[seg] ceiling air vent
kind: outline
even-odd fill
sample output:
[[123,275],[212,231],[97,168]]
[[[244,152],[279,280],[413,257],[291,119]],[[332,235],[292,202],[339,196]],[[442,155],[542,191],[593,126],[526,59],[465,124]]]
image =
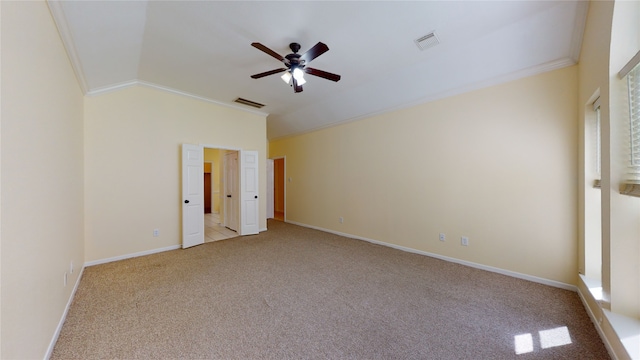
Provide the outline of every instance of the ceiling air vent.
[[237,98],[234,102],[249,106],[257,108],[261,108],[265,106],[266,105],[262,104],[249,100],[242,98]]
[[439,39],[438,38],[435,33],[436,32],[431,32],[419,38],[414,40],[414,41],[418,47],[422,50],[432,47],[440,43]]

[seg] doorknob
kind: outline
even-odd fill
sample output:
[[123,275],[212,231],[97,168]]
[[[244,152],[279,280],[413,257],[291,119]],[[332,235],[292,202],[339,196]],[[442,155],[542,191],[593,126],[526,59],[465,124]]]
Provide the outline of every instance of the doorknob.
[[255,198],[256,199],[259,197],[256,195]]
[[188,204],[189,202],[189,200],[186,200],[183,202]]
[[231,195],[227,195],[228,198],[231,198],[233,196]]

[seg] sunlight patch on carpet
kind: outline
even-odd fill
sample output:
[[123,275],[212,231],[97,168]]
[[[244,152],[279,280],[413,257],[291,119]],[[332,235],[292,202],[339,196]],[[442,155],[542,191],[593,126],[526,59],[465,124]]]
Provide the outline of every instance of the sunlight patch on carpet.
[[517,355],[526,353],[533,352],[533,341],[532,334],[528,333],[528,334],[515,335],[515,349]]
[[[557,328],[539,331],[538,334],[541,348],[544,349],[571,344],[572,343],[568,328],[565,326]],[[514,337],[515,353],[518,355],[533,352],[534,350],[534,342],[533,335],[530,333],[515,335]]]
[[567,345],[572,343],[568,328],[565,326],[553,329],[540,331],[539,333],[541,346],[544,349],[552,347]]

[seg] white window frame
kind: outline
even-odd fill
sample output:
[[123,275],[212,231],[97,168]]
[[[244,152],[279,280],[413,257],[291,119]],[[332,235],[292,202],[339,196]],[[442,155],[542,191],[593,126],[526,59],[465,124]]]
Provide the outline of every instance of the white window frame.
[[622,69],[618,74],[621,80],[626,78],[627,82],[629,109],[629,128],[630,132],[629,159],[628,171],[636,180],[626,182],[626,184],[621,190],[622,194],[633,196],[640,197],[640,181],[636,181],[639,174],[640,176],[640,65],[640,50]]
[[595,166],[596,172],[598,176],[599,181],[601,174],[601,129],[600,106],[601,108],[599,96],[593,103],[593,109],[596,114],[595,133],[595,148],[596,146],[595,153],[596,157],[595,162]]

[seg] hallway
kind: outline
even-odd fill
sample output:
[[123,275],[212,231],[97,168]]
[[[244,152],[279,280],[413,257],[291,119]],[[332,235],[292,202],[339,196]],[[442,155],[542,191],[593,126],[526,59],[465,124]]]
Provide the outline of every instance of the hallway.
[[221,240],[236,237],[238,236],[237,232],[227,228],[221,223],[220,219],[219,214],[207,213],[209,214],[204,214],[205,236],[205,242],[209,242]]

